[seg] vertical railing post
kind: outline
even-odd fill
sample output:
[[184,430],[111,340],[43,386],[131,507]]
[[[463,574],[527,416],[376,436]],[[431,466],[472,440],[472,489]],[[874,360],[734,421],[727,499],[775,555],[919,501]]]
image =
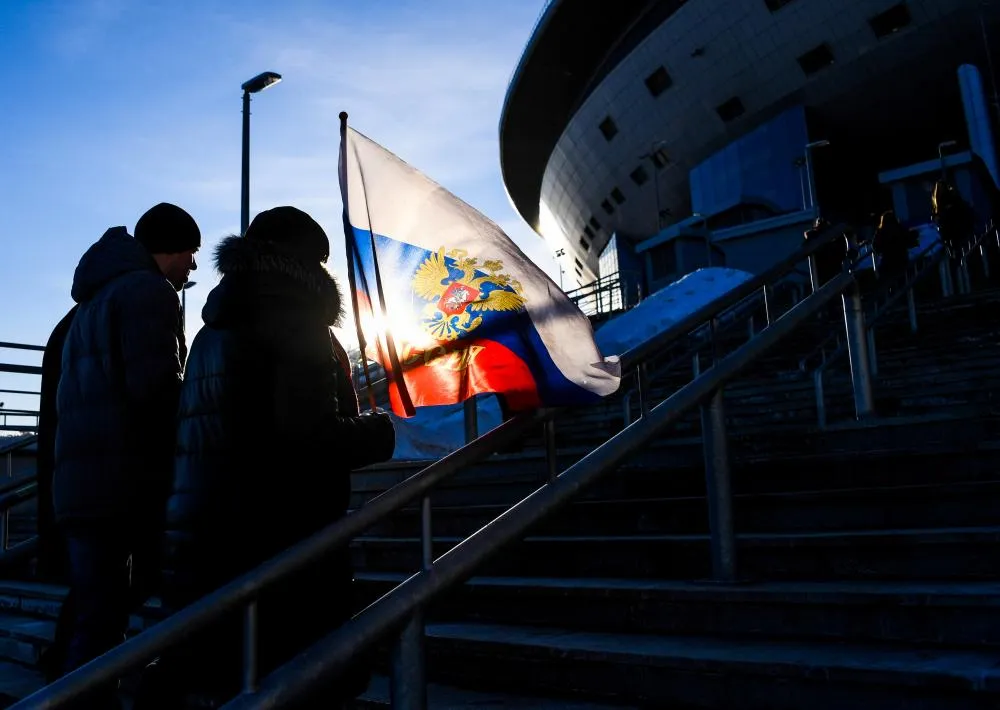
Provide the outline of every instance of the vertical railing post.
[[808,264],[811,288],[811,292],[815,293],[821,285],[819,282],[819,278],[816,260],[816,255],[814,253],[808,257]]
[[[725,419],[724,390],[720,387],[713,394],[707,405],[701,406],[702,432],[708,504],[713,579],[722,582],[733,582],[736,578],[736,548],[733,515],[731,472],[728,450],[728,438]],[[719,360],[720,354],[716,333],[718,324],[714,318],[710,323],[713,355],[713,364]],[[697,377],[700,369],[700,362],[696,356],[693,364]]]
[[242,682],[243,692],[249,694],[256,692],[258,685],[259,662],[258,647],[258,633],[259,625],[257,600],[247,603],[243,611],[243,677]]
[[649,411],[649,405],[647,387],[647,374],[646,364],[642,363],[636,369],[636,389],[639,399],[640,417],[644,417],[648,415]]
[[939,265],[939,273],[942,295],[943,298],[948,298],[953,295],[951,275],[951,263],[949,258],[943,258]]
[[826,428],[827,424],[827,416],[825,404],[825,398],[823,376],[823,368],[817,368],[813,374],[815,396],[816,402],[817,420],[818,426],[821,430]]
[[736,578],[736,547],[733,514],[733,505],[731,473],[728,451],[728,442],[725,418],[724,393],[721,388],[716,390],[709,402],[702,410],[702,422],[711,545],[713,579],[722,582],[733,582]]
[[770,285],[765,285],[763,288],[763,295],[766,323],[769,327],[772,322],[772,310],[773,290]]
[[470,396],[463,402],[464,417],[465,439],[466,443],[470,443],[478,437],[478,414],[475,396]]
[[[424,617],[423,609],[416,608],[395,643],[391,655],[390,698],[391,706],[394,710],[426,710],[427,704]],[[429,570],[433,563],[433,542],[430,498],[426,496],[421,500],[421,554],[423,571]]]
[[910,328],[912,333],[916,333],[918,330],[917,309],[916,311],[914,290],[912,286],[907,291],[907,304]]
[[876,346],[876,342],[874,328],[868,328],[867,331],[868,351],[870,364],[871,376],[878,377],[878,362]]
[[842,295],[849,360],[851,369],[857,419],[866,419],[874,414],[874,401],[872,389],[872,377],[870,369],[870,358],[868,352],[865,320],[859,286],[854,281]]
[[544,423],[544,433],[548,479],[548,483],[555,481],[558,475],[558,465],[556,443],[556,437],[555,420],[551,418]]
[[[9,547],[9,533],[10,509],[9,507],[0,512],[0,551],[6,551]],[[8,451],[6,455],[6,470],[7,478],[11,479],[13,474],[12,461],[12,452]]]
[[958,278],[958,290],[961,295],[968,295],[971,291],[971,286],[967,258],[966,254],[962,254],[956,269]]
[[990,276],[990,267],[988,253],[985,242],[982,242],[979,247],[979,252],[982,264],[983,274],[985,279],[989,280]]

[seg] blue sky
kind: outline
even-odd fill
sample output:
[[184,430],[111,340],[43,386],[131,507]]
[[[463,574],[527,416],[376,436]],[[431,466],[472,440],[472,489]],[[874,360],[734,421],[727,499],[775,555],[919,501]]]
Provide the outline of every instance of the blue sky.
[[[338,112],[348,110],[351,124],[495,220],[551,276],[559,274],[549,249],[517,216],[506,197],[499,171],[497,125],[507,83],[544,1],[510,0],[500,4],[459,0],[387,0],[383,2],[218,0],[8,0],[0,4],[0,59],[4,68],[0,155],[0,340],[43,344],[52,327],[71,305],[70,284],[79,256],[111,225],[133,226],[140,213],[160,200],[178,203],[196,218],[203,233],[202,257],[188,296],[188,337],[201,326],[200,309],[217,278],[210,260],[215,242],[239,227],[241,82],[266,69],[282,73],[284,82],[254,97],[251,126],[251,214],[279,204],[294,204],[311,213],[324,226],[332,241],[331,271],[346,284],[337,176]],[[38,358],[0,349],[1,362],[38,362]],[[0,387],[13,387],[15,381],[0,373]]]

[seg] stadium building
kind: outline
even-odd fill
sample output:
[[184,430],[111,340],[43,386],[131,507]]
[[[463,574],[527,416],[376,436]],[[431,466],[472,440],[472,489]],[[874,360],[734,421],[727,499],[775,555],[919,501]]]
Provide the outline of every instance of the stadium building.
[[981,205],[994,188],[998,169],[993,138],[997,115],[997,85],[990,45],[1000,28],[1000,4],[975,0],[629,0],[599,4],[553,0],[544,7],[510,82],[499,123],[502,179],[517,211],[550,245],[567,291],[616,273],[629,282],[623,294],[653,290],[709,262],[756,272],[798,246],[818,212],[833,220],[848,220],[863,232],[882,210],[895,208],[905,224],[927,222],[931,187],[944,167],[966,197]]

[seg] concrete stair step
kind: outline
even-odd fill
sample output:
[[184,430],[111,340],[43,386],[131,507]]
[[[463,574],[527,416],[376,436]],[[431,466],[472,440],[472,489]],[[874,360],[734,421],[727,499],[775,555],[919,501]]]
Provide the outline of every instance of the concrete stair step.
[[[963,647],[1000,652],[1000,582],[769,582],[734,584],[641,579],[583,578],[476,577],[436,602],[428,611],[433,622],[467,622],[555,627],[577,631],[756,638]],[[362,573],[356,577],[365,601],[372,601],[406,579],[406,574]]]
[[[769,532],[863,530],[876,526],[887,529],[937,527],[1000,525],[1000,507],[989,503],[1000,498],[1000,480],[965,483],[853,488],[849,489],[738,495],[734,497],[735,527],[742,532]],[[708,531],[707,499],[703,495],[665,498],[602,499],[573,502],[539,526],[536,532],[547,535],[596,534],[703,533]],[[449,536],[469,535],[504,512],[509,507],[500,503],[456,506],[435,506],[432,512],[432,524],[435,534]],[[410,506],[369,530],[372,535],[411,537],[420,534],[420,510]]]
[[[935,416],[894,420],[876,425],[854,423],[822,432],[766,432],[767,436],[734,434],[730,442],[735,490],[739,493],[755,493],[954,483],[970,481],[996,480],[1000,475],[1000,447],[990,444],[998,440],[995,418],[952,419]],[[613,499],[658,498],[705,494],[701,438],[662,439],[649,448],[637,453],[619,470],[604,477],[585,497]],[[431,496],[435,506],[509,505],[531,493],[546,480],[547,469],[543,453],[530,451],[493,457],[441,484]],[[352,505],[356,506],[419,471],[426,464],[395,462],[354,473]],[[587,447],[567,448],[557,428],[561,471],[587,453]]]
[[882,710],[984,710],[1000,703],[1000,667],[995,653],[795,642],[770,642],[713,638],[573,632],[564,629],[471,624],[432,624],[427,627],[430,676],[437,681],[514,692],[542,692],[639,704],[644,707],[691,707],[733,710],[842,710],[846,707],[878,708]]
[[[427,709],[432,710],[473,710],[479,708],[487,708],[537,710],[609,710],[623,706],[569,700],[550,697],[529,697],[513,695],[506,693],[484,693],[433,683],[429,683],[427,690]],[[368,690],[347,707],[358,710],[391,707],[390,683],[387,677],[378,675],[373,677]]]
[[37,663],[42,651],[52,641],[55,631],[55,622],[50,619],[41,619],[28,616],[9,614],[0,614],[0,659],[14,662],[33,667]]
[[[737,536],[737,561],[741,575],[750,580],[895,580],[910,579],[983,581],[1000,579],[1000,526],[942,529],[871,530],[812,533],[750,533]],[[481,571],[484,576],[635,577],[658,579],[706,579],[710,577],[710,549],[707,535],[597,535],[589,536],[529,536],[485,563]],[[420,567],[420,538],[390,538],[367,536],[357,538],[350,547],[356,570],[368,572],[413,572]],[[462,537],[434,537],[435,559],[456,545]]]
[[0,708],[6,708],[36,691],[45,685],[44,677],[40,672],[16,663],[0,661]]

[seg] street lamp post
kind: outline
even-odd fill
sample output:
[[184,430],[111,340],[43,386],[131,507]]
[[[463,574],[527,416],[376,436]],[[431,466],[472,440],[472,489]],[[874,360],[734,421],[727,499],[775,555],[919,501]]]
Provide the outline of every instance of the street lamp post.
[[938,153],[941,170],[941,178],[945,180],[946,174],[946,170],[944,154],[944,149],[953,147],[957,145],[956,140],[948,140],[950,141],[945,141],[938,144]]
[[825,147],[831,143],[827,140],[819,140],[805,144],[805,151],[806,175],[808,185],[809,205],[816,212],[816,195],[814,183],[813,167],[812,163],[811,154],[812,149],[819,147]]
[[242,102],[242,173],[241,196],[241,235],[245,233],[249,223],[249,137],[250,115],[250,95],[261,91],[281,81],[281,75],[271,71],[262,73],[243,83],[241,87],[243,91]]
[[661,208],[661,198],[658,179],[659,171],[663,166],[664,160],[661,156],[661,149],[666,141],[660,140],[652,143],[650,152],[639,156],[641,160],[647,158],[652,162],[653,169],[656,217],[656,233],[658,233],[662,227],[663,210]]

